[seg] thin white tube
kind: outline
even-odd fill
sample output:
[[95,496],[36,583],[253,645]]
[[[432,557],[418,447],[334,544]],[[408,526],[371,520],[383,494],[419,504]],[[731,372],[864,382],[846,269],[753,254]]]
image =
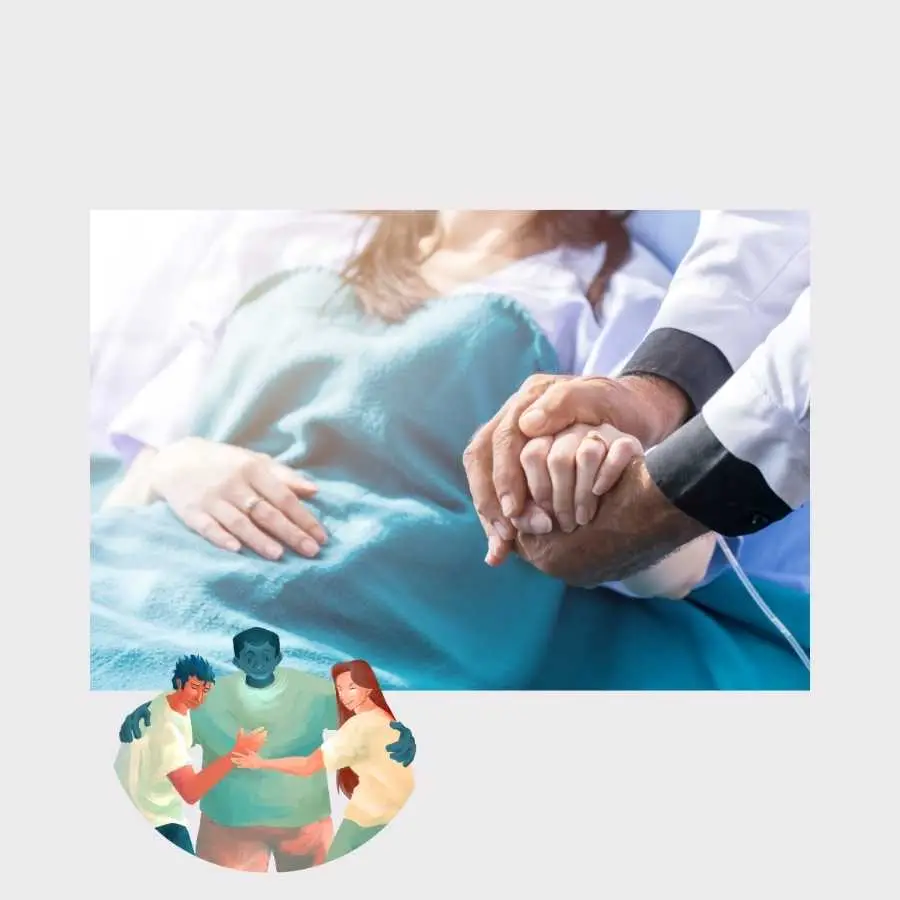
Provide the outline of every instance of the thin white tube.
[[769,607],[744,571],[728,544],[722,536],[716,535],[717,543],[737,576],[746,590],[761,610],[782,635],[802,662],[807,670],[811,671],[810,658],[790,631],[774,613]]

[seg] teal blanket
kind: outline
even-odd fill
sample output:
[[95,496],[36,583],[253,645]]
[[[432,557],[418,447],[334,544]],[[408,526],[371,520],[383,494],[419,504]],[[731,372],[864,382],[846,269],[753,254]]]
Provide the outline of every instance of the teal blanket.
[[257,624],[279,633],[286,658],[307,671],[323,675],[334,662],[355,657],[367,658],[388,688],[439,689],[509,689],[529,686],[543,662],[564,593],[563,586],[517,559],[495,570],[484,565],[485,540],[470,499],[461,458],[470,437],[534,371],[557,371],[555,351],[523,310],[507,296],[475,295],[430,302],[397,325],[363,315],[353,294],[330,272],[303,270],[278,279],[241,306],[230,321],[208,376],[192,434],[265,452],[312,477],[320,491],[309,504],[329,533],[329,542],[313,561],[287,552],[279,562],[218,550],[180,523],[165,504],[101,511],[93,515],[91,546],[92,688],[157,690],[168,682],[176,656],[196,652],[227,669],[234,633]]
[[[543,663],[531,686],[533,690],[680,691],[808,691],[811,676],[785,640],[759,610],[733,573],[725,571],[682,601],[625,598],[604,587],[593,590],[571,589],[567,592]],[[807,593],[765,580],[756,580],[756,586],[770,607],[809,654],[810,597]]]

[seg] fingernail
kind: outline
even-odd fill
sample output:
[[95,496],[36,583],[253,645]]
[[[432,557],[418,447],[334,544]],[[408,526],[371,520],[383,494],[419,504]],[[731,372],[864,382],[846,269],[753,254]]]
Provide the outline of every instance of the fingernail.
[[232,552],[238,552],[241,548],[241,544],[236,540],[230,540],[226,542],[226,549]]
[[588,524],[589,518],[588,510],[585,506],[579,505],[576,509],[575,517],[577,524],[582,526]]
[[319,527],[312,529],[312,537],[320,544],[324,544],[327,540],[327,535],[323,529]]
[[528,516],[528,523],[533,534],[546,534],[552,531],[553,527],[552,519],[546,513],[541,510],[535,510]]
[[274,561],[280,559],[283,553],[283,548],[273,545],[266,546],[265,555]]
[[499,520],[495,520],[490,523],[501,539],[506,540],[511,540],[514,538],[514,534],[510,526],[506,523]]
[[317,555],[320,549],[319,545],[312,540],[308,539],[302,539],[300,543],[301,552],[305,555],[311,557]]
[[567,516],[562,517],[558,516],[558,520],[560,525],[561,530],[565,533],[571,533],[576,527],[574,522]]
[[524,427],[540,427],[546,420],[546,415],[541,409],[527,411],[520,419],[520,425]]
[[485,557],[485,563],[490,566],[496,565],[498,558],[498,548],[499,540],[494,536],[490,536],[488,543],[488,551]]
[[514,509],[515,504],[513,499],[510,495],[505,495],[500,498],[501,509],[504,515],[505,516],[510,517]]
[[604,482],[598,479],[595,483],[592,488],[592,493],[596,496],[602,496],[605,490],[605,486]]

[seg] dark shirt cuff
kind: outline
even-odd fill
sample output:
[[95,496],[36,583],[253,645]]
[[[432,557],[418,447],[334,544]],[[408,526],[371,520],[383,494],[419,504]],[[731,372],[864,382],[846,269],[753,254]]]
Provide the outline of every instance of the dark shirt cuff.
[[788,515],[792,510],[771,488],[757,467],[732,455],[709,428],[702,415],[697,415],[655,448],[646,458],[647,468],[657,487],[674,506],[712,531],[728,537],[741,536],[757,532]]
[[686,394],[692,405],[690,415],[694,416],[733,374],[733,369],[721,350],[709,341],[687,332],[672,328],[660,328],[649,333],[630,359],[621,375],[651,375],[663,378],[675,384]]

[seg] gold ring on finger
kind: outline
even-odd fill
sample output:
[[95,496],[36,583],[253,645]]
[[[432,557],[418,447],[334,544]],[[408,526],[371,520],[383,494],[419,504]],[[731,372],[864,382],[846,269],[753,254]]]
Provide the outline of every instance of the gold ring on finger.
[[255,507],[260,503],[262,498],[256,495],[254,495],[244,502],[242,508],[245,514],[249,516]]

